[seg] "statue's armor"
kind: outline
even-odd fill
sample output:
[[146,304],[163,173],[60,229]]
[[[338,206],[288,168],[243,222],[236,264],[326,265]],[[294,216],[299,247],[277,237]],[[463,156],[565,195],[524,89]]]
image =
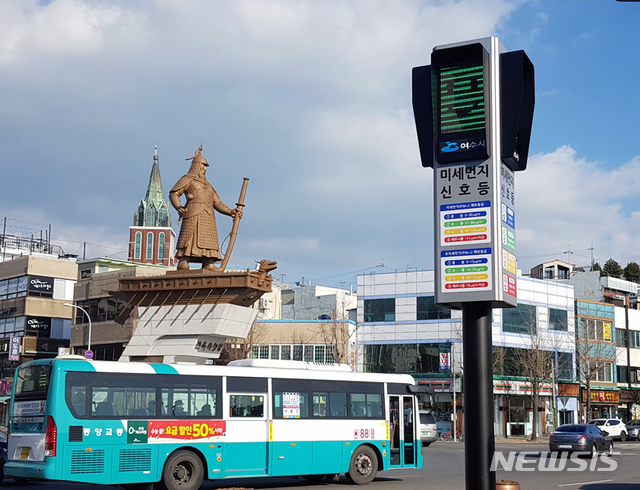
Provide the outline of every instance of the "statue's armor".
[[182,223],[178,240],[176,257],[189,257],[191,261],[198,262],[198,258],[208,257],[221,260],[216,223],[214,213],[214,206],[221,201],[214,188],[206,179],[187,174],[178,181],[171,191],[179,196],[185,193],[187,201],[185,206],[185,213],[182,217]]

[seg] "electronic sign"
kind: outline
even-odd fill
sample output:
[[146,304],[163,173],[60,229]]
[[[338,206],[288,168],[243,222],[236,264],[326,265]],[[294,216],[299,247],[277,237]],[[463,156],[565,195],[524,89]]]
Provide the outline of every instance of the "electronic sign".
[[423,166],[434,168],[434,216],[436,303],[459,309],[465,303],[488,302],[493,307],[508,307],[517,305],[517,282],[515,188],[514,171],[523,170],[526,164],[533,111],[533,67],[523,52],[508,53],[496,37],[435,47],[431,55],[431,65],[413,68],[413,104],[420,151]]
[[432,55],[432,72],[435,76],[436,110],[436,146],[435,159],[440,163],[487,159],[486,131],[487,127],[485,105],[486,100],[484,79],[485,75],[486,51],[481,44],[476,43],[444,50],[435,50]]

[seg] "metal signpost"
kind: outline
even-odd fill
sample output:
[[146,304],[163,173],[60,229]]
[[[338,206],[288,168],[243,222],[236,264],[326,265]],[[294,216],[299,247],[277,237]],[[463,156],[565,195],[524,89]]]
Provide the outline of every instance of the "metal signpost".
[[413,68],[413,104],[422,164],[434,169],[435,302],[462,310],[463,336],[463,357],[465,372],[465,472],[467,490],[495,490],[495,472],[489,471],[494,451],[491,309],[517,306],[516,284],[515,172],[526,168],[534,102],[534,79],[533,66],[523,51],[507,52],[496,36],[477,40],[435,47],[431,56],[431,65]]

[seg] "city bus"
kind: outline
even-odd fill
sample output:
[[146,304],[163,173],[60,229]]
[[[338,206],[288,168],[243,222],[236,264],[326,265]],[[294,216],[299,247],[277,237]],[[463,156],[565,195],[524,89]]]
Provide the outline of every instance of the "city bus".
[[276,476],[302,476],[313,481],[343,473],[354,484],[369,484],[379,471],[395,468],[422,468],[417,395],[421,390],[410,375],[357,373],[342,365],[323,365],[293,361],[240,360],[226,366],[94,361],[76,356],[65,356],[52,359],[35,360],[21,365],[16,371],[11,404],[6,475],[18,480],[56,480],[120,485],[127,489],[149,489],[158,481],[168,490],[198,489],[204,480]]

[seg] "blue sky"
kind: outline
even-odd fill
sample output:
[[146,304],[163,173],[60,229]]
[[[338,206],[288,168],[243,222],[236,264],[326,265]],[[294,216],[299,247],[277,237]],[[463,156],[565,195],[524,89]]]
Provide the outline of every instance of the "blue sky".
[[[87,258],[107,255],[126,259],[128,233],[139,199],[143,199],[157,143],[165,194],[188,168],[187,159],[204,139],[204,154],[210,162],[209,178],[225,202],[234,205],[244,176],[250,178],[245,210],[231,264],[247,268],[263,257],[279,261],[274,276],[289,283],[304,280],[331,286],[354,284],[358,271],[433,267],[432,171],[420,165],[411,104],[411,67],[428,64],[433,46],[496,34],[509,50],[525,49],[536,69],[536,104],[528,170],[516,175],[518,266],[526,271],[541,261],[570,258],[578,266],[590,265],[590,247],[600,264],[614,256],[623,266],[640,258],[640,147],[637,143],[640,65],[640,4],[601,0],[528,0],[261,1],[149,0],[142,2],[86,0],[5,0],[0,5],[0,219],[7,217],[7,232],[31,234],[51,224],[53,241],[69,252],[81,254],[87,241]],[[230,219],[218,218],[221,239],[230,231]]]

